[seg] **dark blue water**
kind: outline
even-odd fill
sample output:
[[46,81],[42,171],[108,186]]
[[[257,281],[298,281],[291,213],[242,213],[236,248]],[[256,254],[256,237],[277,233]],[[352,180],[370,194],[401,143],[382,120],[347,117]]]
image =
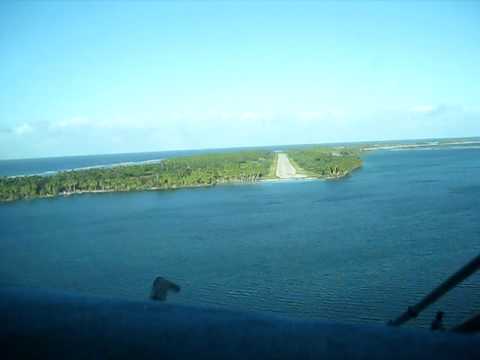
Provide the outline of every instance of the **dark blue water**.
[[[349,178],[338,181],[300,181],[228,186],[175,191],[85,195],[0,204],[0,283],[63,289],[92,294],[139,299],[147,299],[152,280],[159,274],[181,285],[183,291],[170,297],[169,301],[260,311],[295,317],[336,320],[347,322],[384,322],[396,316],[480,251],[480,149],[409,151],[376,152],[365,157],[364,167]],[[480,310],[480,276],[476,275],[456,289],[412,324],[417,325],[429,324],[435,310],[444,310],[446,325],[453,325]]]

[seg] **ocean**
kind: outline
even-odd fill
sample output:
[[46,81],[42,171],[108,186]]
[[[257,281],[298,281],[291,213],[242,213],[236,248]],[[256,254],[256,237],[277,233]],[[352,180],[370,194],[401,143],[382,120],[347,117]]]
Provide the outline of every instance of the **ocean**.
[[[427,150],[377,151],[364,155],[364,166],[348,177],[337,181],[285,181],[165,191],[89,194],[0,204],[0,286],[22,286],[63,290],[87,294],[134,299],[147,299],[155,276],[162,276],[180,285],[181,293],[169,295],[168,302],[262,312],[288,317],[359,323],[384,323],[398,315],[480,252],[480,149],[476,147],[454,147]],[[428,326],[437,310],[445,311],[445,325],[452,326],[480,310],[480,274],[476,274],[459,286],[408,326]],[[169,157],[164,152],[144,155],[134,154],[106,158],[102,156],[72,161],[66,158],[11,161],[7,166],[0,161],[0,174],[16,175],[136,161],[154,160]]]

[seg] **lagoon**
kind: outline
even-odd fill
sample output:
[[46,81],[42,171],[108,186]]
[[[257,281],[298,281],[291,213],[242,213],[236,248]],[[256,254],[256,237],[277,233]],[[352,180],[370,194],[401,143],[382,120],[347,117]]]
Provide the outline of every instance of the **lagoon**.
[[[300,180],[155,192],[94,194],[0,204],[0,284],[62,289],[88,294],[146,300],[154,276],[161,275],[179,284],[183,291],[169,297],[169,301],[272,313],[283,316],[359,323],[366,322],[383,323],[399,314],[480,251],[480,149],[440,149],[429,151],[378,151],[364,156],[364,167],[345,179],[334,181],[306,181]],[[413,322],[413,326],[428,326],[435,310],[444,310],[447,327],[463,320],[480,308],[480,277],[478,273]]]

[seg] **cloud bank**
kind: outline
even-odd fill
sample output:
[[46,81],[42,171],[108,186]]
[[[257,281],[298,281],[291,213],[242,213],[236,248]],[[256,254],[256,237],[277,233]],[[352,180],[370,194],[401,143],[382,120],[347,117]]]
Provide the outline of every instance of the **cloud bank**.
[[[58,148],[70,155],[124,152],[132,152],[250,146],[384,140],[416,138],[480,136],[480,113],[456,106],[436,105],[417,105],[403,110],[383,111],[372,114],[361,114],[334,108],[311,109],[287,113],[277,113],[273,111],[253,111],[231,112],[213,110],[201,111],[180,111],[164,114],[160,116],[135,119],[131,118],[100,119],[88,116],[75,116],[50,122],[24,123],[0,132],[1,145],[0,150],[3,158],[34,157],[58,155]],[[25,148],[25,152],[18,152],[18,148]]]

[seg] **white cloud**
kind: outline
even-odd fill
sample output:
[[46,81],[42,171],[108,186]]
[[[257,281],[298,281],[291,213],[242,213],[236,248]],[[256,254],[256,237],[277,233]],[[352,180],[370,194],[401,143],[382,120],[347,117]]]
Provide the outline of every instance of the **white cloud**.
[[52,122],[50,124],[50,128],[53,129],[62,129],[80,127],[93,125],[92,121],[87,118],[83,117],[73,117],[73,118]]
[[219,122],[230,122],[234,123],[239,122],[243,123],[244,122],[267,121],[275,118],[275,114],[267,111],[226,111],[215,108],[213,109],[201,110],[198,111],[192,110],[187,111],[183,110],[176,111],[164,114],[162,118],[163,122],[174,121],[184,121],[188,123],[202,123],[209,122],[216,125]]
[[308,121],[312,121],[319,120],[323,118],[324,118],[325,114],[324,112],[316,111],[305,111],[303,112],[299,112],[297,115],[297,117],[301,120]]
[[334,119],[339,119],[345,117],[345,112],[340,109],[323,109],[325,110],[305,111],[301,111],[296,114],[296,118],[305,121],[329,120]]
[[248,112],[243,112],[238,115],[238,119],[244,121],[252,121],[267,120],[271,120],[274,116],[273,114],[266,112],[262,112],[246,111]]
[[35,129],[32,126],[27,123],[24,123],[14,128],[14,133],[18,135],[23,135],[31,132]]
[[87,117],[74,117],[62,120],[50,122],[48,126],[49,130],[69,130],[82,128],[85,129],[89,128],[92,129],[139,129],[148,128],[151,126],[144,122],[140,121],[120,119],[102,120],[98,121]]
[[420,105],[416,106],[415,105],[412,109],[411,107],[411,111],[417,113],[424,113],[426,114],[435,112],[438,108],[438,107],[431,105]]

